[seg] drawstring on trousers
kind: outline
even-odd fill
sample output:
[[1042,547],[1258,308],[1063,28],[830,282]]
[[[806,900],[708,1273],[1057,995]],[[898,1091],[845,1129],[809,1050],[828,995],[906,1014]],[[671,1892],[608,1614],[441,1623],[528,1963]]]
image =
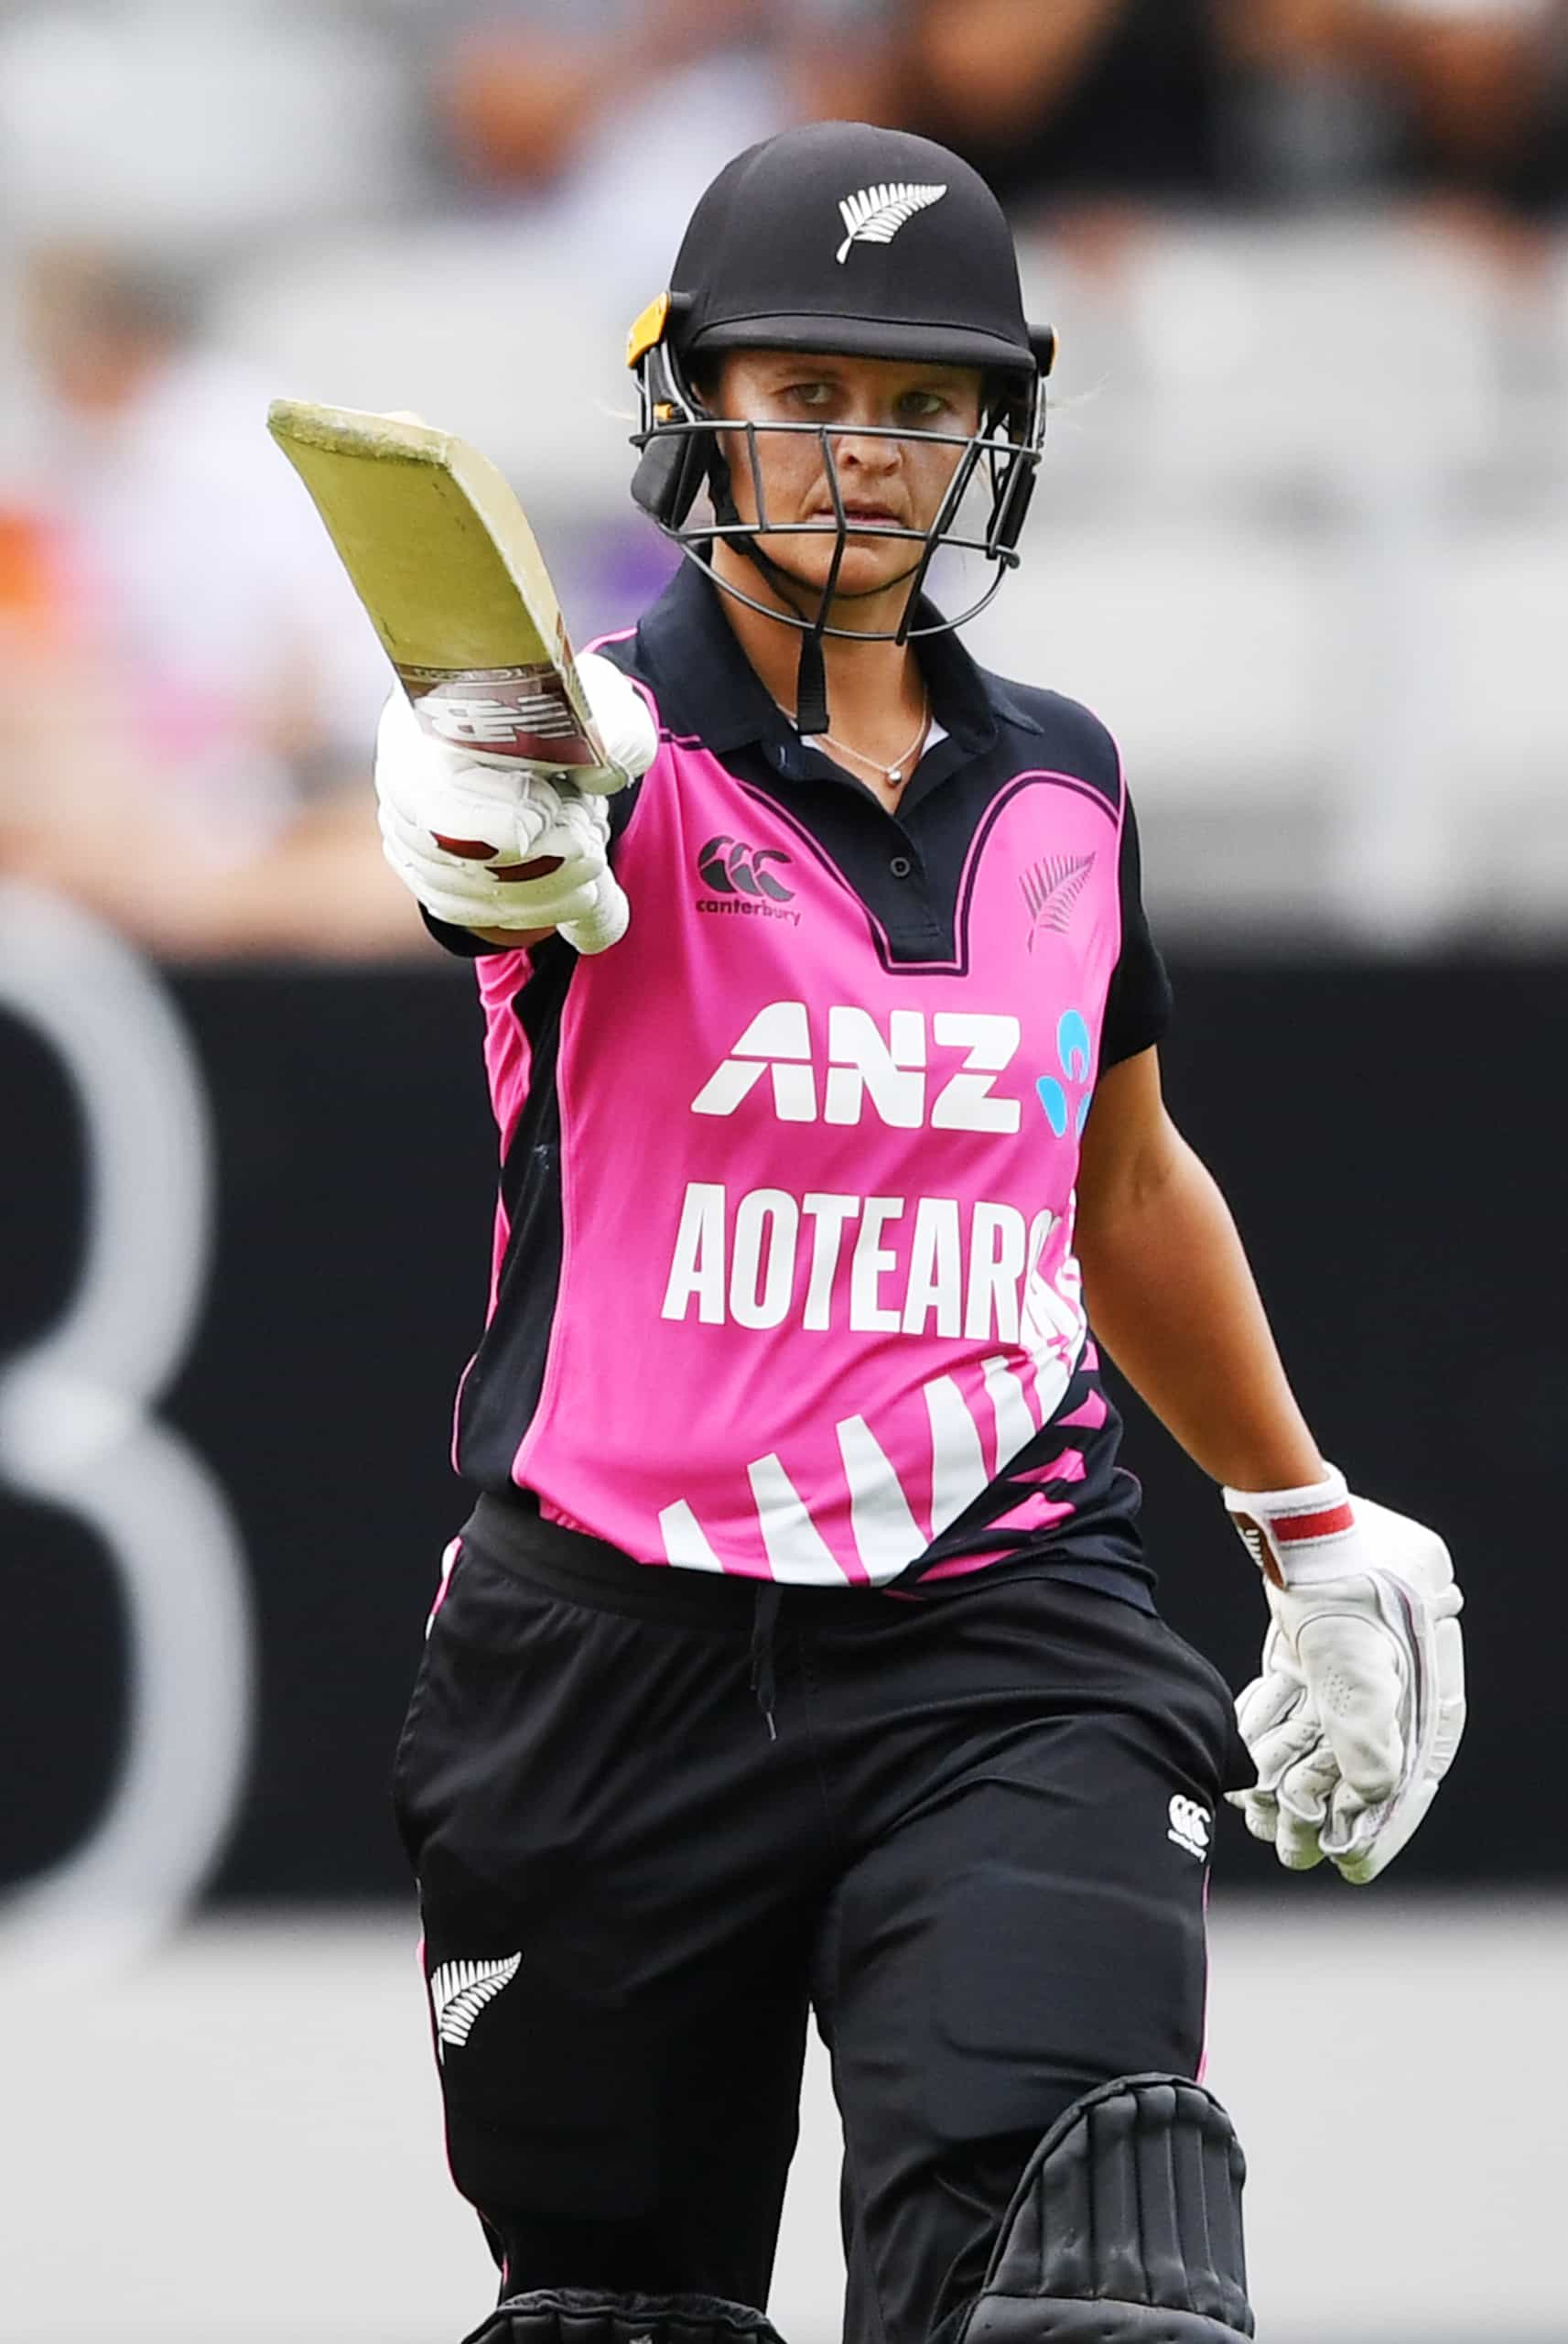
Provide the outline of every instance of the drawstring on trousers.
[[750,1687],[766,1723],[770,1739],[777,1741],[774,1713],[776,1688],[773,1641],[781,1607],[781,1590],[775,1581],[758,1580],[754,1597],[752,1630],[750,1652]]

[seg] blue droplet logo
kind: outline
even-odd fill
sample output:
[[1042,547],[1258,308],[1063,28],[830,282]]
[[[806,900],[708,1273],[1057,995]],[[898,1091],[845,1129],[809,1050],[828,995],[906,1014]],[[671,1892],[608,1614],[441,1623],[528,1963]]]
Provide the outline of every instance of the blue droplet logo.
[[[1048,1123],[1057,1137],[1065,1137],[1070,1124],[1076,1137],[1082,1134],[1094,1092],[1088,1080],[1092,1057],[1092,1040],[1086,1019],[1077,1009],[1070,1009],[1061,1014],[1056,1031],[1057,1059],[1064,1080],[1052,1074],[1036,1078],[1036,1091]],[[1073,1100],[1068,1086],[1080,1094]]]
[[1059,1061],[1065,1073],[1076,1081],[1082,1082],[1087,1080],[1091,1056],[1091,1040],[1087,1024],[1081,1013],[1075,1008],[1062,1014],[1057,1029],[1057,1047]]
[[1069,1109],[1065,1093],[1060,1082],[1051,1076],[1043,1076],[1037,1079],[1036,1089],[1048,1121],[1057,1136],[1064,1136],[1068,1129]]

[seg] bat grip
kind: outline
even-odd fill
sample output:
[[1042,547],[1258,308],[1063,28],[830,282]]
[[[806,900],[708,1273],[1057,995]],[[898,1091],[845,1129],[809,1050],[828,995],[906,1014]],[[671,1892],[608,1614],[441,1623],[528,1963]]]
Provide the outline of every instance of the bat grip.
[[615,874],[606,870],[594,884],[594,907],[578,919],[561,925],[560,933],[581,955],[591,956],[611,948],[625,935],[630,920],[630,906]]

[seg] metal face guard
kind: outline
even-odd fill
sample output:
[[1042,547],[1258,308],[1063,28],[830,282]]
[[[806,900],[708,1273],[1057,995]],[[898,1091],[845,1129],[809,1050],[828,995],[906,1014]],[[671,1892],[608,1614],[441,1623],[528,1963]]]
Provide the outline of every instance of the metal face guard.
[[[777,582],[759,540],[825,537],[834,543],[829,572],[813,610],[779,611],[715,577],[714,582],[737,601],[808,635],[901,642],[961,626],[989,604],[1007,571],[1019,564],[1017,546],[1043,451],[1045,407],[1043,382],[1036,382],[1027,401],[1014,401],[1005,421],[998,409],[976,434],[806,423],[764,424],[709,416],[689,386],[676,353],[665,342],[647,351],[638,370],[643,421],[632,442],[643,452],[632,486],[634,499],[687,556],[712,574],[710,546],[722,538],[737,543]],[[834,451],[835,440],[849,437],[957,449],[960,456],[936,515],[925,531],[892,525],[875,534],[903,540],[914,548],[903,615],[895,629],[862,630],[828,624],[843,556],[850,535]],[[818,441],[834,508],[832,518],[784,524],[769,519],[759,449],[762,435],[809,437]],[[982,593],[958,613],[921,626],[912,624],[932,560],[943,547],[980,554],[995,571]],[[742,438],[759,518],[751,525],[737,513],[720,434]],[[982,464],[989,474],[990,511],[983,531],[958,533],[953,525]],[[693,524],[690,510],[706,484],[714,517]]]

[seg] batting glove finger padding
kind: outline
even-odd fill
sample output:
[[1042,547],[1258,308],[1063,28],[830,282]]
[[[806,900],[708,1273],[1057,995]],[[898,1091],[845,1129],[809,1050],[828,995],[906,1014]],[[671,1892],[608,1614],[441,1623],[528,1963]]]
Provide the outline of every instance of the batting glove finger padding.
[[603,795],[585,796],[572,780],[514,765],[508,771],[481,765],[426,735],[400,694],[388,702],[380,722],[375,772],[379,819],[386,859],[400,879],[436,918],[468,928],[562,929],[581,951],[601,950],[623,935],[629,918],[625,899],[608,866],[610,815]]
[[1259,1773],[1257,1787],[1233,1796],[1255,1836],[1272,1840],[1282,1863],[1303,1870],[1326,1855],[1348,1881],[1364,1883],[1386,1868],[1418,1827],[1453,1759],[1465,1720],[1463,1648],[1457,1616],[1462,1601],[1444,1542],[1423,1525],[1349,1493],[1339,1473],[1311,1488],[1276,1492],[1225,1492],[1225,1503],[1245,1544],[1264,1574],[1271,1621],[1260,1676],[1238,1699],[1238,1723]]
[[[1297,1826],[1313,1801],[1301,1768],[1321,1763],[1325,1747],[1321,1727],[1302,1677],[1281,1639],[1271,1626],[1263,1657],[1263,1673],[1244,1690],[1236,1702],[1238,1726],[1257,1770],[1257,1785],[1228,1796],[1240,1809],[1253,1836],[1276,1846],[1281,1862],[1295,1870],[1308,1868],[1322,1859],[1314,1834],[1306,1845]],[[1281,1808],[1284,1804],[1282,1835]]]
[[589,652],[579,655],[575,665],[594,724],[609,761],[606,766],[574,769],[572,776],[579,787],[591,794],[611,795],[629,785],[646,772],[657,751],[658,736],[648,704],[637,688],[604,655]]
[[[459,926],[538,930],[582,918],[597,904],[599,884],[608,874],[608,815],[602,800],[580,799],[557,806],[549,823],[493,864],[448,852],[421,826],[412,823],[386,800],[380,810],[384,847],[389,864],[434,917]],[[526,876],[506,876],[508,871],[527,871],[536,863],[548,866]]]
[[557,818],[563,803],[583,798],[574,781],[545,769],[518,765],[492,766],[427,734],[400,692],[385,704],[378,728],[375,776],[378,802],[393,808],[405,823],[470,859],[507,862],[525,860],[538,852],[536,842]]

